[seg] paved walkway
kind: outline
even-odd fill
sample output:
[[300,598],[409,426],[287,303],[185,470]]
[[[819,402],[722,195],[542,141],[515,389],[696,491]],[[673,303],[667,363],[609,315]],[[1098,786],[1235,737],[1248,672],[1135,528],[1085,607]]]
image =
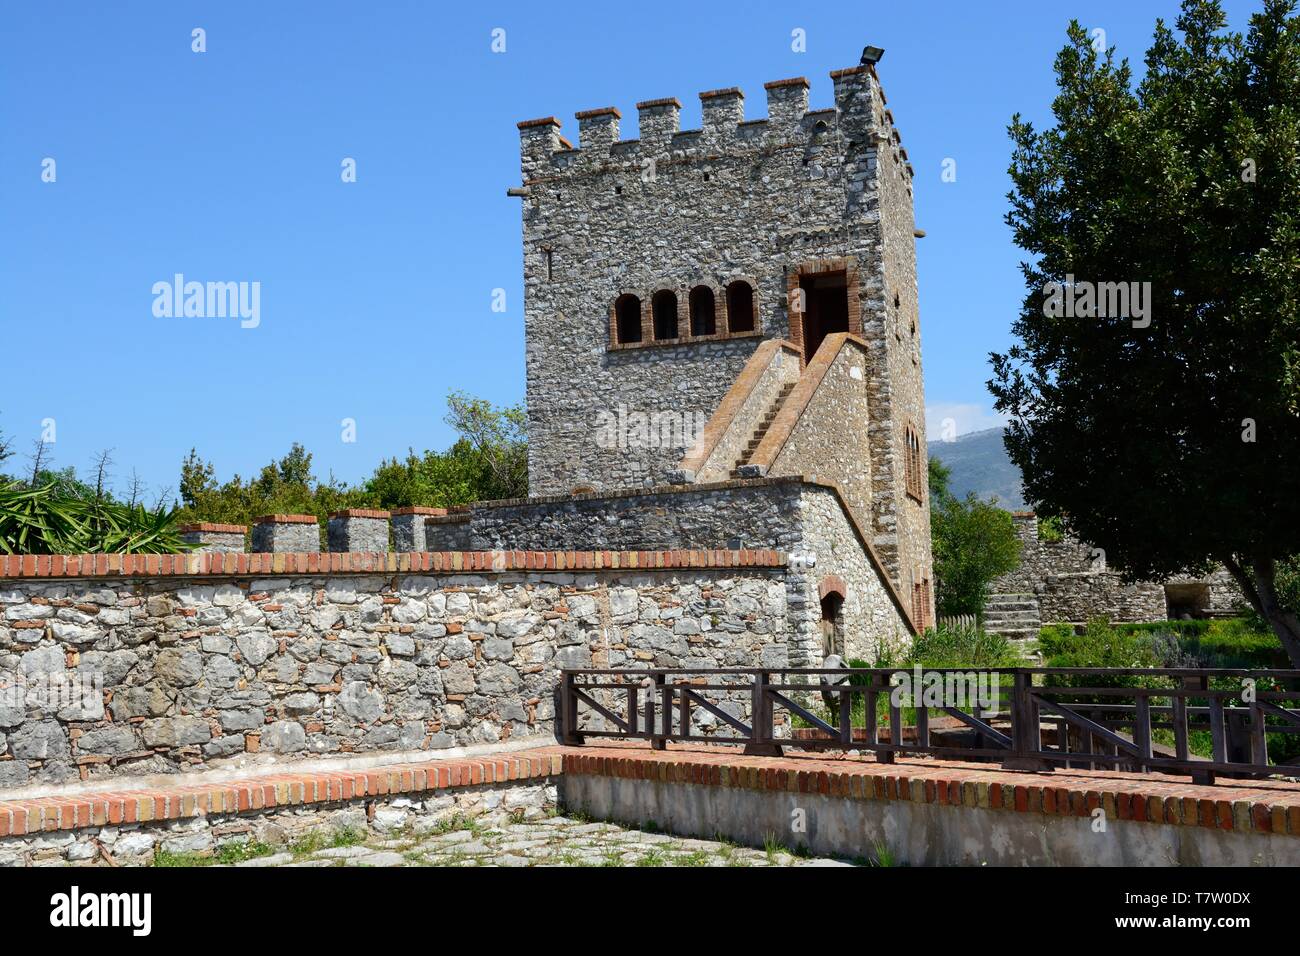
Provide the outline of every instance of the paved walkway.
[[237,866],[325,867],[330,866],[494,866],[517,867],[542,866],[685,866],[700,867],[837,866],[850,864],[829,859],[800,857],[774,844],[765,849],[741,847],[719,841],[693,839],[558,816],[521,822],[470,820],[453,820],[432,831],[393,839],[373,839],[353,845],[307,848],[255,857],[232,865]]

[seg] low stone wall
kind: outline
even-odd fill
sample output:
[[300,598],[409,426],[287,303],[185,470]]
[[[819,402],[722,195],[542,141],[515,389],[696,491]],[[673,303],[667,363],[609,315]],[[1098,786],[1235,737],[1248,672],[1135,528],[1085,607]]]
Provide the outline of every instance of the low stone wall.
[[1243,782],[1204,788],[1173,777],[1080,771],[1022,774],[948,762],[910,760],[892,765],[857,759],[757,758],[719,750],[653,754],[613,748],[583,749],[565,754],[560,799],[566,810],[638,826],[651,819],[666,833],[717,838],[758,847],[772,841],[791,849],[805,848],[813,854],[913,866],[1300,866],[1300,788],[1272,782]]
[[869,530],[859,526],[836,485],[793,476],[686,485],[604,495],[584,495],[477,504],[469,510],[474,547],[532,546],[541,542],[562,542],[566,547],[597,548],[630,546],[630,541],[651,547],[703,547],[708,542],[725,542],[728,547],[772,548],[793,554],[804,573],[803,585],[791,588],[790,666],[816,667],[826,654],[820,604],[822,586],[829,579],[840,578],[846,586],[841,612],[839,653],[873,662],[884,648],[904,649],[911,639],[909,610],[868,541]]
[[487,756],[384,765],[367,769],[283,773],[215,782],[211,773],[189,775],[164,788],[133,780],[131,789],[78,793],[64,786],[55,796],[22,800],[0,800],[0,867],[58,865],[150,865],[157,852],[206,856],[229,844],[256,843],[284,849],[314,837],[322,843],[344,831],[390,835],[434,831],[454,818],[538,817],[557,808],[557,780],[563,766],[558,748],[546,748]]
[[91,556],[86,558],[3,561],[0,570],[20,577],[0,580],[0,790],[125,774],[150,774],[369,753],[407,753],[528,738],[554,740],[558,676],[563,667],[725,667],[787,664],[789,637],[802,624],[809,581],[774,551],[623,553],[500,552],[489,554]]
[[1069,623],[1084,624],[1098,617],[1113,622],[1140,622],[1165,620],[1167,616],[1164,586],[1151,582],[1126,582],[1115,572],[1050,575],[1044,579],[1039,594],[1041,620],[1045,623]]

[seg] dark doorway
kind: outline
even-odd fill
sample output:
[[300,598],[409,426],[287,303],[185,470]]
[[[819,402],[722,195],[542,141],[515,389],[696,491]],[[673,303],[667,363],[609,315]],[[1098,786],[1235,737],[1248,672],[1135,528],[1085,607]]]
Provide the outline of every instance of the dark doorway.
[[849,331],[847,275],[841,272],[835,273],[800,276],[800,289],[804,297],[803,326],[803,339],[805,362],[812,360],[826,335]]
[[1204,617],[1208,609],[1210,597],[1208,583],[1204,582],[1168,583],[1164,588],[1166,599],[1168,620],[1186,620]]
[[845,643],[841,613],[843,598],[837,593],[831,592],[821,599],[821,625],[823,640],[823,656],[834,654],[843,656],[845,652]]

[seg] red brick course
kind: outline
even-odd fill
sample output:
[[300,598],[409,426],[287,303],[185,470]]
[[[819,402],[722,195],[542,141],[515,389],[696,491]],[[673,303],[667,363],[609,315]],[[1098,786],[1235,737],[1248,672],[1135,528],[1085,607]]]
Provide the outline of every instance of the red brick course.
[[396,794],[415,793],[514,781],[539,780],[559,774],[562,769],[562,748],[552,747],[491,756],[384,766],[352,771],[285,772],[220,783],[109,791],[0,801],[0,837],[88,827],[197,817],[210,814],[239,813]]
[[678,550],[654,551],[534,551],[378,552],[212,553],[166,555],[116,554],[52,555],[0,555],[0,579],[114,577],[181,577],[280,574],[424,573],[586,570],[667,570],[683,568],[785,567],[786,554],[772,550]]
[[191,533],[195,532],[206,533],[237,534],[246,534],[248,530],[247,526],[234,524],[227,524],[207,522],[197,522],[180,525],[177,530],[181,533]]
[[640,746],[570,747],[551,746],[491,756],[387,765],[355,771],[283,772],[218,783],[0,800],[0,837],[97,826],[244,812],[576,774],[742,789],[810,793],[853,800],[902,801],[1054,816],[1087,816],[1099,806],[1110,819],[1300,836],[1300,786],[1274,781],[1256,781],[1206,787],[1179,777],[1076,770],[1042,774],[1017,773],[983,765],[937,760],[901,760],[891,766],[858,756],[831,758],[792,756],[780,758],[748,757],[732,749],[700,747],[655,752]]
[[1247,781],[1203,787],[1177,776],[1126,774],[1110,771],[1058,770],[1050,774],[1017,773],[986,765],[936,760],[903,760],[891,765],[855,755],[833,758],[790,756],[779,758],[752,757],[718,747],[657,751],[628,746],[564,748],[563,772],[629,779],[819,794],[850,799],[916,802],[1058,816],[1087,816],[1100,806],[1110,819],[1300,836],[1300,785],[1276,781]]

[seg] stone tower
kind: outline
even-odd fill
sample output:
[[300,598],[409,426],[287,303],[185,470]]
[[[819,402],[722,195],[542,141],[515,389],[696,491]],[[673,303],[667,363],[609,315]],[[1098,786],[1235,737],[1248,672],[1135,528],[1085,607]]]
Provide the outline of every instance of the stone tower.
[[[859,65],[832,72],[835,108],[809,112],[807,79],[795,78],[767,83],[767,118],[746,120],[742,90],[731,88],[701,93],[702,128],[680,130],[680,103],[675,97],[638,102],[639,139],[620,139],[620,112],[612,106],[578,112],[578,146],[564,139],[554,116],[520,123],[522,172],[523,225],[530,495],[639,488],[708,477],[681,471],[702,431],[719,430],[720,407],[746,375],[757,379],[762,343],[784,339],[785,387],[773,395],[768,423],[824,343],[838,347],[847,333],[866,368],[853,369],[856,395],[842,395],[833,433],[820,435],[820,451],[804,451],[797,464],[802,474],[826,474],[825,458],[852,458],[838,479],[875,551],[900,590],[931,608],[929,527],[911,168],[875,69],[882,51],[869,47]],[[741,452],[713,477],[761,475]]]

